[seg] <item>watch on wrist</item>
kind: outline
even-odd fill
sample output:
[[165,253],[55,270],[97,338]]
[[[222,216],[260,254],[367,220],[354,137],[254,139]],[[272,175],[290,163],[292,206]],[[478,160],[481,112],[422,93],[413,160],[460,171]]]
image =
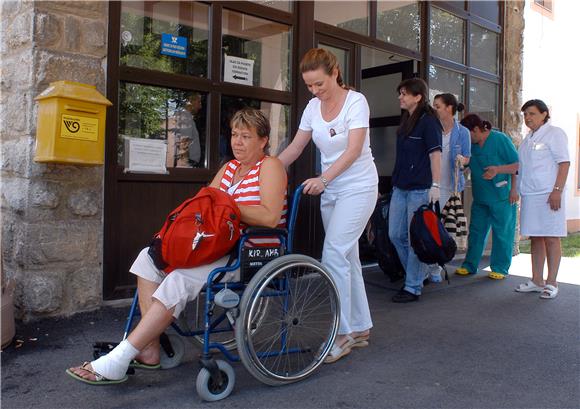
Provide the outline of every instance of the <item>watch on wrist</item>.
[[562,188],[558,186],[554,186],[553,190],[560,191],[561,193],[562,189]]
[[327,188],[329,182],[328,181],[324,176],[321,176],[319,177],[326,189],[326,186]]
[[439,183],[435,182],[433,182],[431,186],[433,187],[440,188],[440,187]]

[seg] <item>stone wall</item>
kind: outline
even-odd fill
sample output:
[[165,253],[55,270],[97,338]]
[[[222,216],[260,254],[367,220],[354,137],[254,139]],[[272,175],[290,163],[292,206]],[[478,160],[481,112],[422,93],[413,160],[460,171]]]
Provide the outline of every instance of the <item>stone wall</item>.
[[503,95],[503,130],[510,136],[518,146],[522,139],[522,116],[520,110],[522,103],[523,57],[524,15],[524,11],[525,1],[508,1],[504,3],[505,11],[504,36],[504,65],[503,74],[504,78]]
[[94,85],[105,95],[108,15],[107,2],[91,2],[14,1],[8,0],[1,4],[1,90],[2,95],[0,113],[2,145],[1,149],[2,251],[5,277],[16,280],[16,304],[18,317],[24,319],[53,315],[64,315],[98,307],[102,299],[103,168],[37,163],[33,161],[35,140],[37,107],[34,98],[55,80],[71,80]]

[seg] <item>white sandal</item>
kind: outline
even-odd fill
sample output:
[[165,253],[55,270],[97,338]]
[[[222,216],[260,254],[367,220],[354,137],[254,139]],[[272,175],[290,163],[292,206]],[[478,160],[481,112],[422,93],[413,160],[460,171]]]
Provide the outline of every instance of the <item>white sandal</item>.
[[335,342],[334,344],[324,361],[324,363],[333,363],[337,361],[351,352],[351,349],[355,341],[350,335],[347,335],[344,343],[340,346]]
[[548,284],[543,288],[540,298],[545,299],[551,299],[556,298],[556,297],[558,293],[558,287]]
[[533,281],[529,280],[528,282],[518,285],[515,289],[516,292],[526,293],[533,292],[542,292],[544,287],[536,285]]

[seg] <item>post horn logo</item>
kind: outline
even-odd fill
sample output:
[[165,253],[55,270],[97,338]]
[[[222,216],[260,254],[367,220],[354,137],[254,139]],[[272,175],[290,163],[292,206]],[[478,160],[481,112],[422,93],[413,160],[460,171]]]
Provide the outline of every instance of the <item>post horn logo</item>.
[[76,133],[80,130],[80,126],[79,121],[75,120],[65,120],[67,119],[63,120],[63,121],[67,130],[71,133]]

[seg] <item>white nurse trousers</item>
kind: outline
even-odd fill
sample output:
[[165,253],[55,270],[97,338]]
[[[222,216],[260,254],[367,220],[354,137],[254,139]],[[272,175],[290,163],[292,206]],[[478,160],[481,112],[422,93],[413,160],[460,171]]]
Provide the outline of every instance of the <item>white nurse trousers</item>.
[[360,263],[358,242],[376,205],[378,193],[377,185],[365,189],[349,190],[336,192],[332,191],[324,191],[321,197],[321,215],[326,235],[323,248],[322,263],[331,273],[338,288],[341,306],[340,324],[338,333],[342,335],[366,330],[372,327],[372,322],[362,274],[362,268]]

